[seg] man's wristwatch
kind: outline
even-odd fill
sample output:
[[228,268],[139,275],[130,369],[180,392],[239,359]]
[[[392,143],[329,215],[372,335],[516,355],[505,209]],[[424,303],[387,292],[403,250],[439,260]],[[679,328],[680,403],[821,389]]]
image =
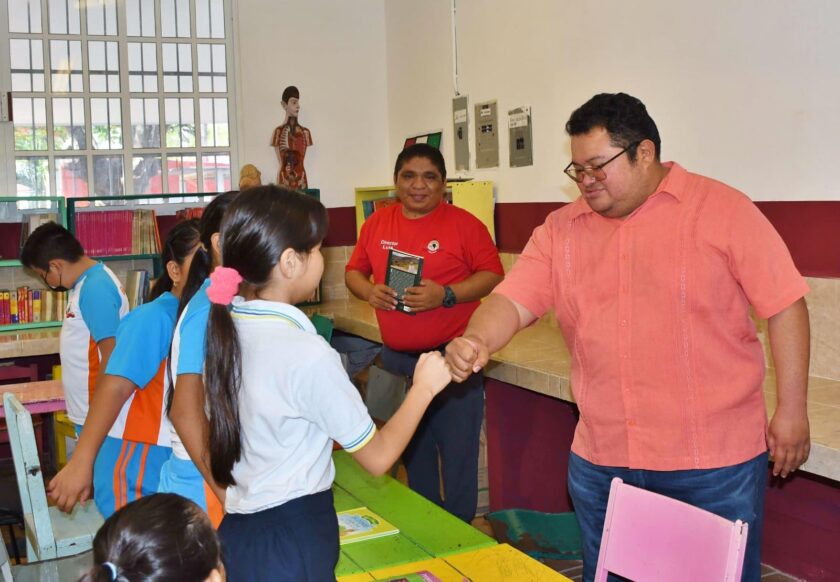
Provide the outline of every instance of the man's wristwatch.
[[445,308],[450,308],[456,305],[457,299],[451,287],[449,286],[444,286],[444,297],[441,305]]

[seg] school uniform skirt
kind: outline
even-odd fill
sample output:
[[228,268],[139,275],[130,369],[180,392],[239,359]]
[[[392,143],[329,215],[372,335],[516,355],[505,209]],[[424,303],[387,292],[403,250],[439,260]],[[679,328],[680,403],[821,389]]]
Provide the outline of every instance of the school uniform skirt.
[[239,582],[277,581],[302,582],[335,582],[335,569],[339,555],[339,543],[338,524],[333,502],[332,489],[295,499],[278,506],[250,514],[226,513],[218,530],[222,545],[223,560],[228,580]]

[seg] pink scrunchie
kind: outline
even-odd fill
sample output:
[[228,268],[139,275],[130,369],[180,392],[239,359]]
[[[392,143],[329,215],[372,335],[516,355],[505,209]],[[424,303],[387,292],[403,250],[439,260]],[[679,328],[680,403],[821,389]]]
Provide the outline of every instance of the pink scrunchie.
[[236,269],[228,267],[219,266],[211,273],[210,278],[211,283],[207,290],[207,294],[210,301],[215,304],[228,305],[232,302],[233,297],[237,294],[242,278]]

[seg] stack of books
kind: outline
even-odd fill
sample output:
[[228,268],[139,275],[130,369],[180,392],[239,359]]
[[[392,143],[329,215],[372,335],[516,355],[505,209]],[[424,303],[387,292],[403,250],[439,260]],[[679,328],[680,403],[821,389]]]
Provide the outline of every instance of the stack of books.
[[148,296],[150,285],[150,276],[148,271],[142,270],[130,270],[127,274],[125,291],[129,302],[129,308],[132,309],[146,302]]
[[137,210],[90,211],[76,214],[76,236],[89,256],[108,256],[154,254],[159,253],[161,245],[155,210],[139,209]]
[[24,286],[14,290],[0,290],[0,325],[57,321],[62,321],[67,305],[67,292],[59,292],[41,289],[34,289]]
[[381,198],[369,200],[364,200],[362,203],[364,215],[365,219],[369,218],[375,211],[392,205],[401,203],[399,198],[389,196]]
[[43,224],[50,222],[59,222],[57,213],[53,212],[46,212],[42,213],[27,213],[23,214],[21,222],[20,243],[20,247],[21,249],[31,233],[38,227]]

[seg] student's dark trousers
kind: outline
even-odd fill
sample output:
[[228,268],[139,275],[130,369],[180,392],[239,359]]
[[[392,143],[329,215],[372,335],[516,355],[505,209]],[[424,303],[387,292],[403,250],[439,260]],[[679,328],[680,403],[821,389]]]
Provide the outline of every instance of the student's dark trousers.
[[[451,383],[433,400],[421,421],[403,456],[410,488],[466,522],[470,522],[475,517],[478,487],[477,477],[480,431],[484,413],[484,390],[483,375],[479,373],[471,376],[463,383]],[[384,345],[381,356],[384,367],[391,373],[412,377],[420,354],[397,352]],[[441,479],[443,483],[443,500],[440,493]]]
[[218,530],[222,545],[223,560],[228,580],[234,582],[260,582],[269,580],[280,582],[335,582],[334,572],[339,556],[339,543],[338,524],[333,502],[332,489],[295,499],[276,507],[249,514],[227,513],[223,519]]

